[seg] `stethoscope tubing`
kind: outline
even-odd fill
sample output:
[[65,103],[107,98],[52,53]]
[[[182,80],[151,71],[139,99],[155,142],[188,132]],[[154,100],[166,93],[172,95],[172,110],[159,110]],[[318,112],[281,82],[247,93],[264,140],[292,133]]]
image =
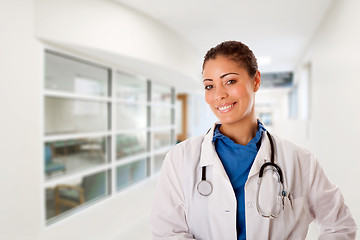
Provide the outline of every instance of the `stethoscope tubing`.
[[[259,171],[259,175],[256,201],[257,209],[260,215],[267,218],[275,218],[279,216],[280,212],[279,210],[276,214],[268,214],[270,215],[263,214],[258,202],[259,198],[259,190],[264,172],[267,167],[273,167],[278,175],[280,185],[281,193],[280,193],[283,198],[284,198],[286,194],[283,187],[283,174],[281,169],[275,162],[275,158],[274,143],[271,134],[267,131],[266,131],[270,144],[271,153],[271,157],[270,162],[265,162],[261,167]],[[197,188],[198,192],[203,196],[210,196],[213,190],[213,187],[210,181],[207,180],[206,175],[207,166],[202,166],[202,168],[201,181],[198,183]]]

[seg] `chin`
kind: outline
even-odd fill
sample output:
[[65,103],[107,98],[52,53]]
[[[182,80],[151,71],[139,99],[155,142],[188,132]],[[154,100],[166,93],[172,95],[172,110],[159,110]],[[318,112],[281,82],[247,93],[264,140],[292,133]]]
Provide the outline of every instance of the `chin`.
[[229,125],[234,124],[240,122],[241,122],[242,119],[236,119],[222,118],[218,118],[221,123],[223,124],[227,124]]
[[246,115],[239,114],[235,116],[217,116],[217,117],[222,124],[225,124],[230,125],[240,123],[246,121],[246,119],[248,120],[251,116],[252,115],[244,114]]

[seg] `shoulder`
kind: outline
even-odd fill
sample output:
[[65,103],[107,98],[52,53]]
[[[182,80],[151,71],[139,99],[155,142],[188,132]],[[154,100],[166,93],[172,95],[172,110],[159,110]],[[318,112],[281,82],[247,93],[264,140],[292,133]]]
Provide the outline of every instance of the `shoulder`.
[[302,163],[306,162],[310,163],[316,161],[316,158],[314,154],[310,151],[304,147],[297,144],[286,139],[276,136],[272,135],[275,142],[276,151],[286,159],[294,159],[301,160]]
[[304,147],[293,142],[278,136],[274,135],[271,136],[275,139],[275,144],[279,145],[279,147],[285,148],[294,152],[296,152],[304,154],[312,154],[309,150]]
[[318,174],[323,171],[317,159],[313,153],[304,147],[294,143],[288,140],[277,137],[274,137],[276,146],[275,155],[276,156],[283,173],[284,173],[287,185],[294,195],[295,196],[308,196],[307,193],[312,183],[315,178],[322,180],[327,179],[324,173]]
[[189,154],[200,153],[202,144],[204,139],[204,135],[200,135],[200,136],[193,137],[183,141],[177,144],[169,151],[167,155],[171,157],[178,156],[176,157],[187,155],[185,154]]
[[192,175],[190,173],[195,173],[194,168],[195,170],[198,164],[199,164],[199,160],[201,155],[201,147],[204,137],[205,136],[199,136],[191,138],[179,143],[172,148],[167,154],[164,160],[162,167],[162,172],[168,175],[181,177],[181,179],[187,178]]

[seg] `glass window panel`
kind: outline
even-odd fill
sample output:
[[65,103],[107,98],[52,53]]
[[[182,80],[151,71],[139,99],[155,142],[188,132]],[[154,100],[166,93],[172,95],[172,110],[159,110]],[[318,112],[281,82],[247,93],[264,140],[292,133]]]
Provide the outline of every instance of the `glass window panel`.
[[52,134],[78,133],[82,132],[99,131],[103,131],[107,130],[107,122],[108,110],[107,103],[103,103],[90,101],[78,100],[64,99],[52,97],[46,97],[45,102],[45,132],[47,135]]
[[117,107],[117,129],[134,129],[145,128],[147,125],[147,106],[145,105],[131,104],[123,103],[125,104],[118,104]]
[[156,84],[153,84],[152,87],[152,101],[154,102],[158,102],[170,104],[172,103],[171,92],[171,87],[168,87]]
[[48,179],[56,177],[75,172],[76,171],[96,166],[103,164],[107,161],[107,157],[106,153],[107,145],[106,136],[101,138],[88,138],[69,140],[51,142],[47,142],[44,147],[44,172],[47,180]]
[[159,149],[163,147],[166,147],[171,145],[171,131],[169,130],[166,131],[156,132],[153,133],[153,138],[154,150]]
[[78,207],[88,203],[93,202],[102,198],[109,195],[110,191],[108,171],[102,172],[73,179],[65,181],[52,187],[50,187],[45,190],[46,202],[46,219],[48,220],[69,213],[73,211]]
[[161,168],[164,160],[166,156],[166,153],[162,153],[164,154],[158,154],[154,156],[154,172],[156,172],[160,171]]
[[147,175],[147,163],[146,158],[142,160],[138,161],[125,165],[117,167],[116,172],[117,190],[118,190],[127,186],[146,177]]
[[147,101],[147,83],[145,80],[123,73],[117,72],[116,75],[115,82],[116,80],[115,90],[116,94],[115,92],[116,97],[123,100],[138,101]]
[[45,53],[45,88],[51,90],[57,90],[75,93],[80,94],[84,94],[94,96],[108,96],[108,84],[109,74],[108,69],[103,68],[83,62],[60,56],[50,53]]
[[152,108],[152,123],[151,121],[152,126],[169,126],[172,124],[171,121],[171,113],[172,109],[170,108],[158,107],[156,106]]
[[145,131],[143,132],[121,134],[117,135],[116,140],[116,155],[117,159],[129,156],[138,154],[143,153],[146,151],[146,133]]

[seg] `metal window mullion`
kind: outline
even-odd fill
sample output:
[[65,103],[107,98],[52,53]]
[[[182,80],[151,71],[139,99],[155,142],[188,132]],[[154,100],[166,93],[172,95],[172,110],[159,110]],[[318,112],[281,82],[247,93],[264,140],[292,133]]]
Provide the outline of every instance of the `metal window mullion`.
[[92,138],[103,137],[107,136],[111,134],[111,132],[107,131],[101,131],[99,132],[86,133],[72,134],[64,134],[54,135],[44,136],[44,142],[62,141],[67,140],[72,140],[82,138]]
[[59,98],[63,99],[76,100],[86,101],[99,102],[109,102],[111,98],[107,97],[95,96],[80,94],[69,92],[62,91],[56,90],[49,90],[45,89],[44,92],[44,96],[47,97]]
[[137,162],[144,160],[145,159],[146,161],[149,156],[149,154],[145,154],[141,155],[142,154],[132,157],[122,159],[116,162],[115,166],[117,167],[115,168],[122,166]]
[[52,179],[47,180],[45,183],[45,187],[51,187],[57,184],[60,184],[67,181],[74,179],[81,178],[88,175],[91,175],[105,171],[106,171],[109,169],[109,165],[108,164],[105,164],[98,166],[90,168],[91,169],[82,170],[75,173],[69,174]]
[[147,82],[147,127],[147,151],[149,154],[149,156],[147,158],[147,176],[151,176],[153,173],[153,157],[151,153],[152,151],[152,143],[153,145],[152,137],[152,133],[151,129],[152,123],[151,119],[152,113],[152,88],[151,82],[149,79]]
[[[39,149],[42,154],[44,151],[44,146],[46,142],[45,139],[45,86],[45,75],[44,71],[42,71],[41,84],[41,86],[43,86],[40,91],[41,91],[41,116],[42,116],[40,120],[41,132],[41,140],[39,148]],[[46,226],[47,218],[47,212],[46,203],[47,199],[46,194],[46,184],[45,161],[45,157],[43,153],[41,159],[41,161],[40,159],[42,178],[41,191],[42,195],[41,196],[41,200],[42,204],[44,204],[41,210],[41,211],[43,226]],[[45,62],[46,56],[46,51],[47,50],[43,49],[42,61],[42,65],[45,69],[46,60]]]
[[108,90],[111,94],[111,113],[112,111],[111,119],[112,123],[111,128],[111,157],[110,161],[111,169],[111,194],[114,195],[116,194],[116,142],[116,137],[117,119],[116,108],[117,110],[116,94],[116,90],[115,86],[116,86],[115,80],[116,76],[116,70],[112,68],[111,83],[111,89]]

